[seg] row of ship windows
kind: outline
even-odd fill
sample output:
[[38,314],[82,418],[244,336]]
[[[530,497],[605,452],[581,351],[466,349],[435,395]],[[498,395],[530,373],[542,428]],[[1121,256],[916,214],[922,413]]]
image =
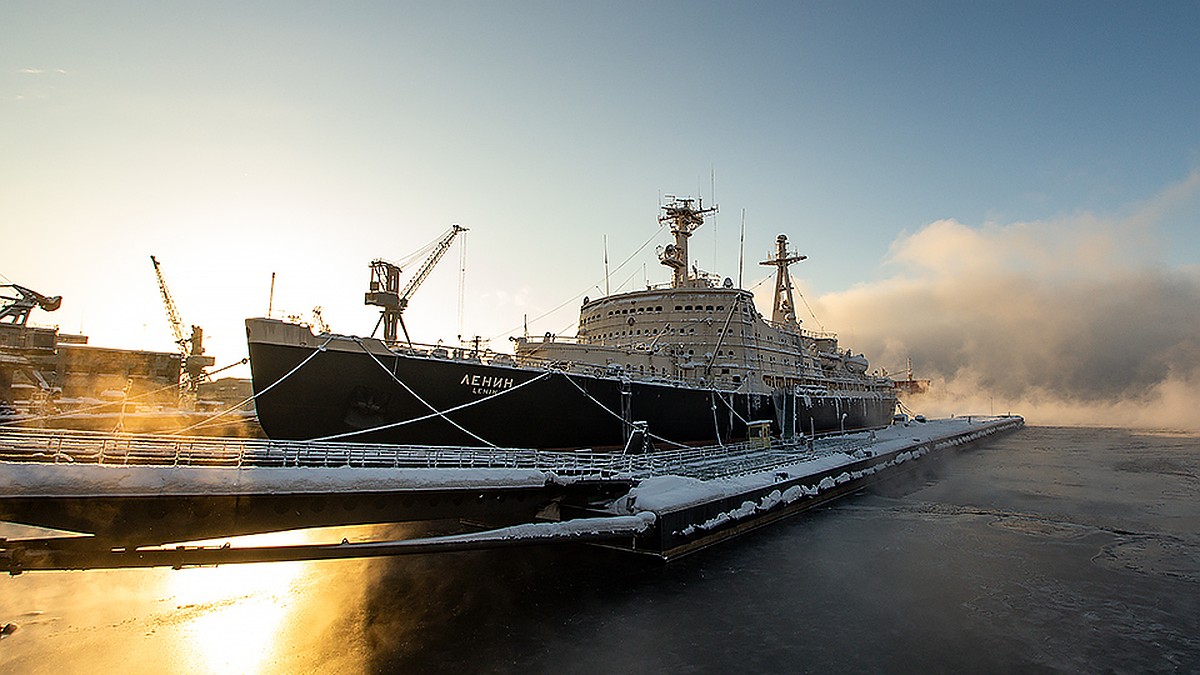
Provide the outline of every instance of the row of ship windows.
[[[639,330],[618,331],[596,335],[595,337],[599,339],[606,339],[610,338],[645,335],[646,336],[657,335],[661,332],[657,329],[648,329],[644,330],[638,329]],[[682,329],[668,329],[667,332],[675,334],[695,334],[696,330],[694,327],[686,330]]]
[[[664,310],[662,306],[644,307],[639,307],[616,310],[612,310],[606,313],[609,317],[622,315],[644,313],[649,312],[660,313]],[[675,305],[675,311],[724,311],[724,305]],[[597,314],[586,318],[585,322],[589,323],[601,319],[601,315]]]

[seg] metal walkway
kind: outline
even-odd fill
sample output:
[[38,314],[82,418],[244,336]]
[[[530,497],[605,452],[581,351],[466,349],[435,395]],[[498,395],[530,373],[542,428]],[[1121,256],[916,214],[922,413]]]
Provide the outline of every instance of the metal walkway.
[[678,475],[706,480],[737,476],[836,452],[852,453],[871,444],[863,435],[817,439],[812,446],[743,443],[627,454],[581,450],[569,452],[469,447],[441,447],[332,442],[287,441],[48,430],[0,429],[0,462],[78,464],[259,468],[282,467],[334,467],[416,469],[529,469],[556,475],[593,480],[617,479],[641,479],[663,475]]
[[[562,543],[595,543],[667,558],[676,557],[844,495],[909,468],[910,460],[1021,427],[1022,418],[943,421],[923,429],[907,428],[818,439],[806,445],[741,444],[633,454],[268,441],[31,430],[0,430],[0,488],[0,520],[87,534],[83,537],[39,536],[0,542],[0,572],[193,565],[385,556]],[[484,525],[488,530],[420,539],[289,546],[208,546],[194,543],[262,532],[400,522],[449,520]],[[608,508],[647,478],[668,475],[708,480],[747,476],[706,494],[703,502],[639,500],[616,509]],[[776,468],[815,458],[826,458],[797,473]]]

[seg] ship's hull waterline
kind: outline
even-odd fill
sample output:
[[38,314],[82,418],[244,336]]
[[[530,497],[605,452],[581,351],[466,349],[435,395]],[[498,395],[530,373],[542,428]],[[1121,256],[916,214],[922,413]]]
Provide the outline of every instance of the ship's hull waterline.
[[302,440],[322,439],[401,444],[517,447],[555,449],[623,449],[628,445],[633,422],[643,422],[655,448],[722,443],[747,439],[747,421],[770,420],[774,432],[822,433],[888,425],[895,407],[894,394],[868,391],[824,395],[741,392],[626,379],[584,371],[518,367],[389,350],[379,340],[311,335],[309,328],[267,319],[248,319],[247,324],[257,412],[264,431],[270,438]]

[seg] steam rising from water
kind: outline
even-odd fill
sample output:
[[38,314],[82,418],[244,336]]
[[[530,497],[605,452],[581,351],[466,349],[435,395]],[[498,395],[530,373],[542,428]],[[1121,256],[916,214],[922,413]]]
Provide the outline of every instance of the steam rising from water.
[[890,279],[819,297],[813,307],[824,323],[841,331],[846,346],[870,355],[873,364],[896,372],[911,355],[916,377],[934,380],[930,394],[906,401],[915,411],[938,415],[1014,411],[1039,424],[1089,424],[1200,429],[1200,267],[1168,268],[1157,260],[1154,235],[1155,225],[1164,215],[1193,203],[1200,192],[1200,171],[1125,218],[1104,219],[1088,214],[1052,221],[991,224],[975,229],[950,219],[933,222],[914,234],[904,234],[893,243],[889,261],[900,270]]

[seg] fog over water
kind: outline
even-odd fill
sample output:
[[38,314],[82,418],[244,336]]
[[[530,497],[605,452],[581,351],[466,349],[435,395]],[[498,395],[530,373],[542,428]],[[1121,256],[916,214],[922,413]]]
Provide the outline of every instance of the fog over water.
[[918,411],[933,414],[1016,411],[1038,424],[1083,424],[1200,429],[1200,268],[1162,265],[1155,234],[1158,222],[1193,211],[1200,189],[1200,172],[1119,218],[1084,213],[1051,221],[995,223],[973,228],[952,219],[936,221],[894,240],[888,263],[896,271],[890,278],[811,300],[814,311],[824,325],[841,333],[845,346],[868,355],[874,364],[895,372],[911,356],[916,377],[933,380],[931,394],[908,402]]

